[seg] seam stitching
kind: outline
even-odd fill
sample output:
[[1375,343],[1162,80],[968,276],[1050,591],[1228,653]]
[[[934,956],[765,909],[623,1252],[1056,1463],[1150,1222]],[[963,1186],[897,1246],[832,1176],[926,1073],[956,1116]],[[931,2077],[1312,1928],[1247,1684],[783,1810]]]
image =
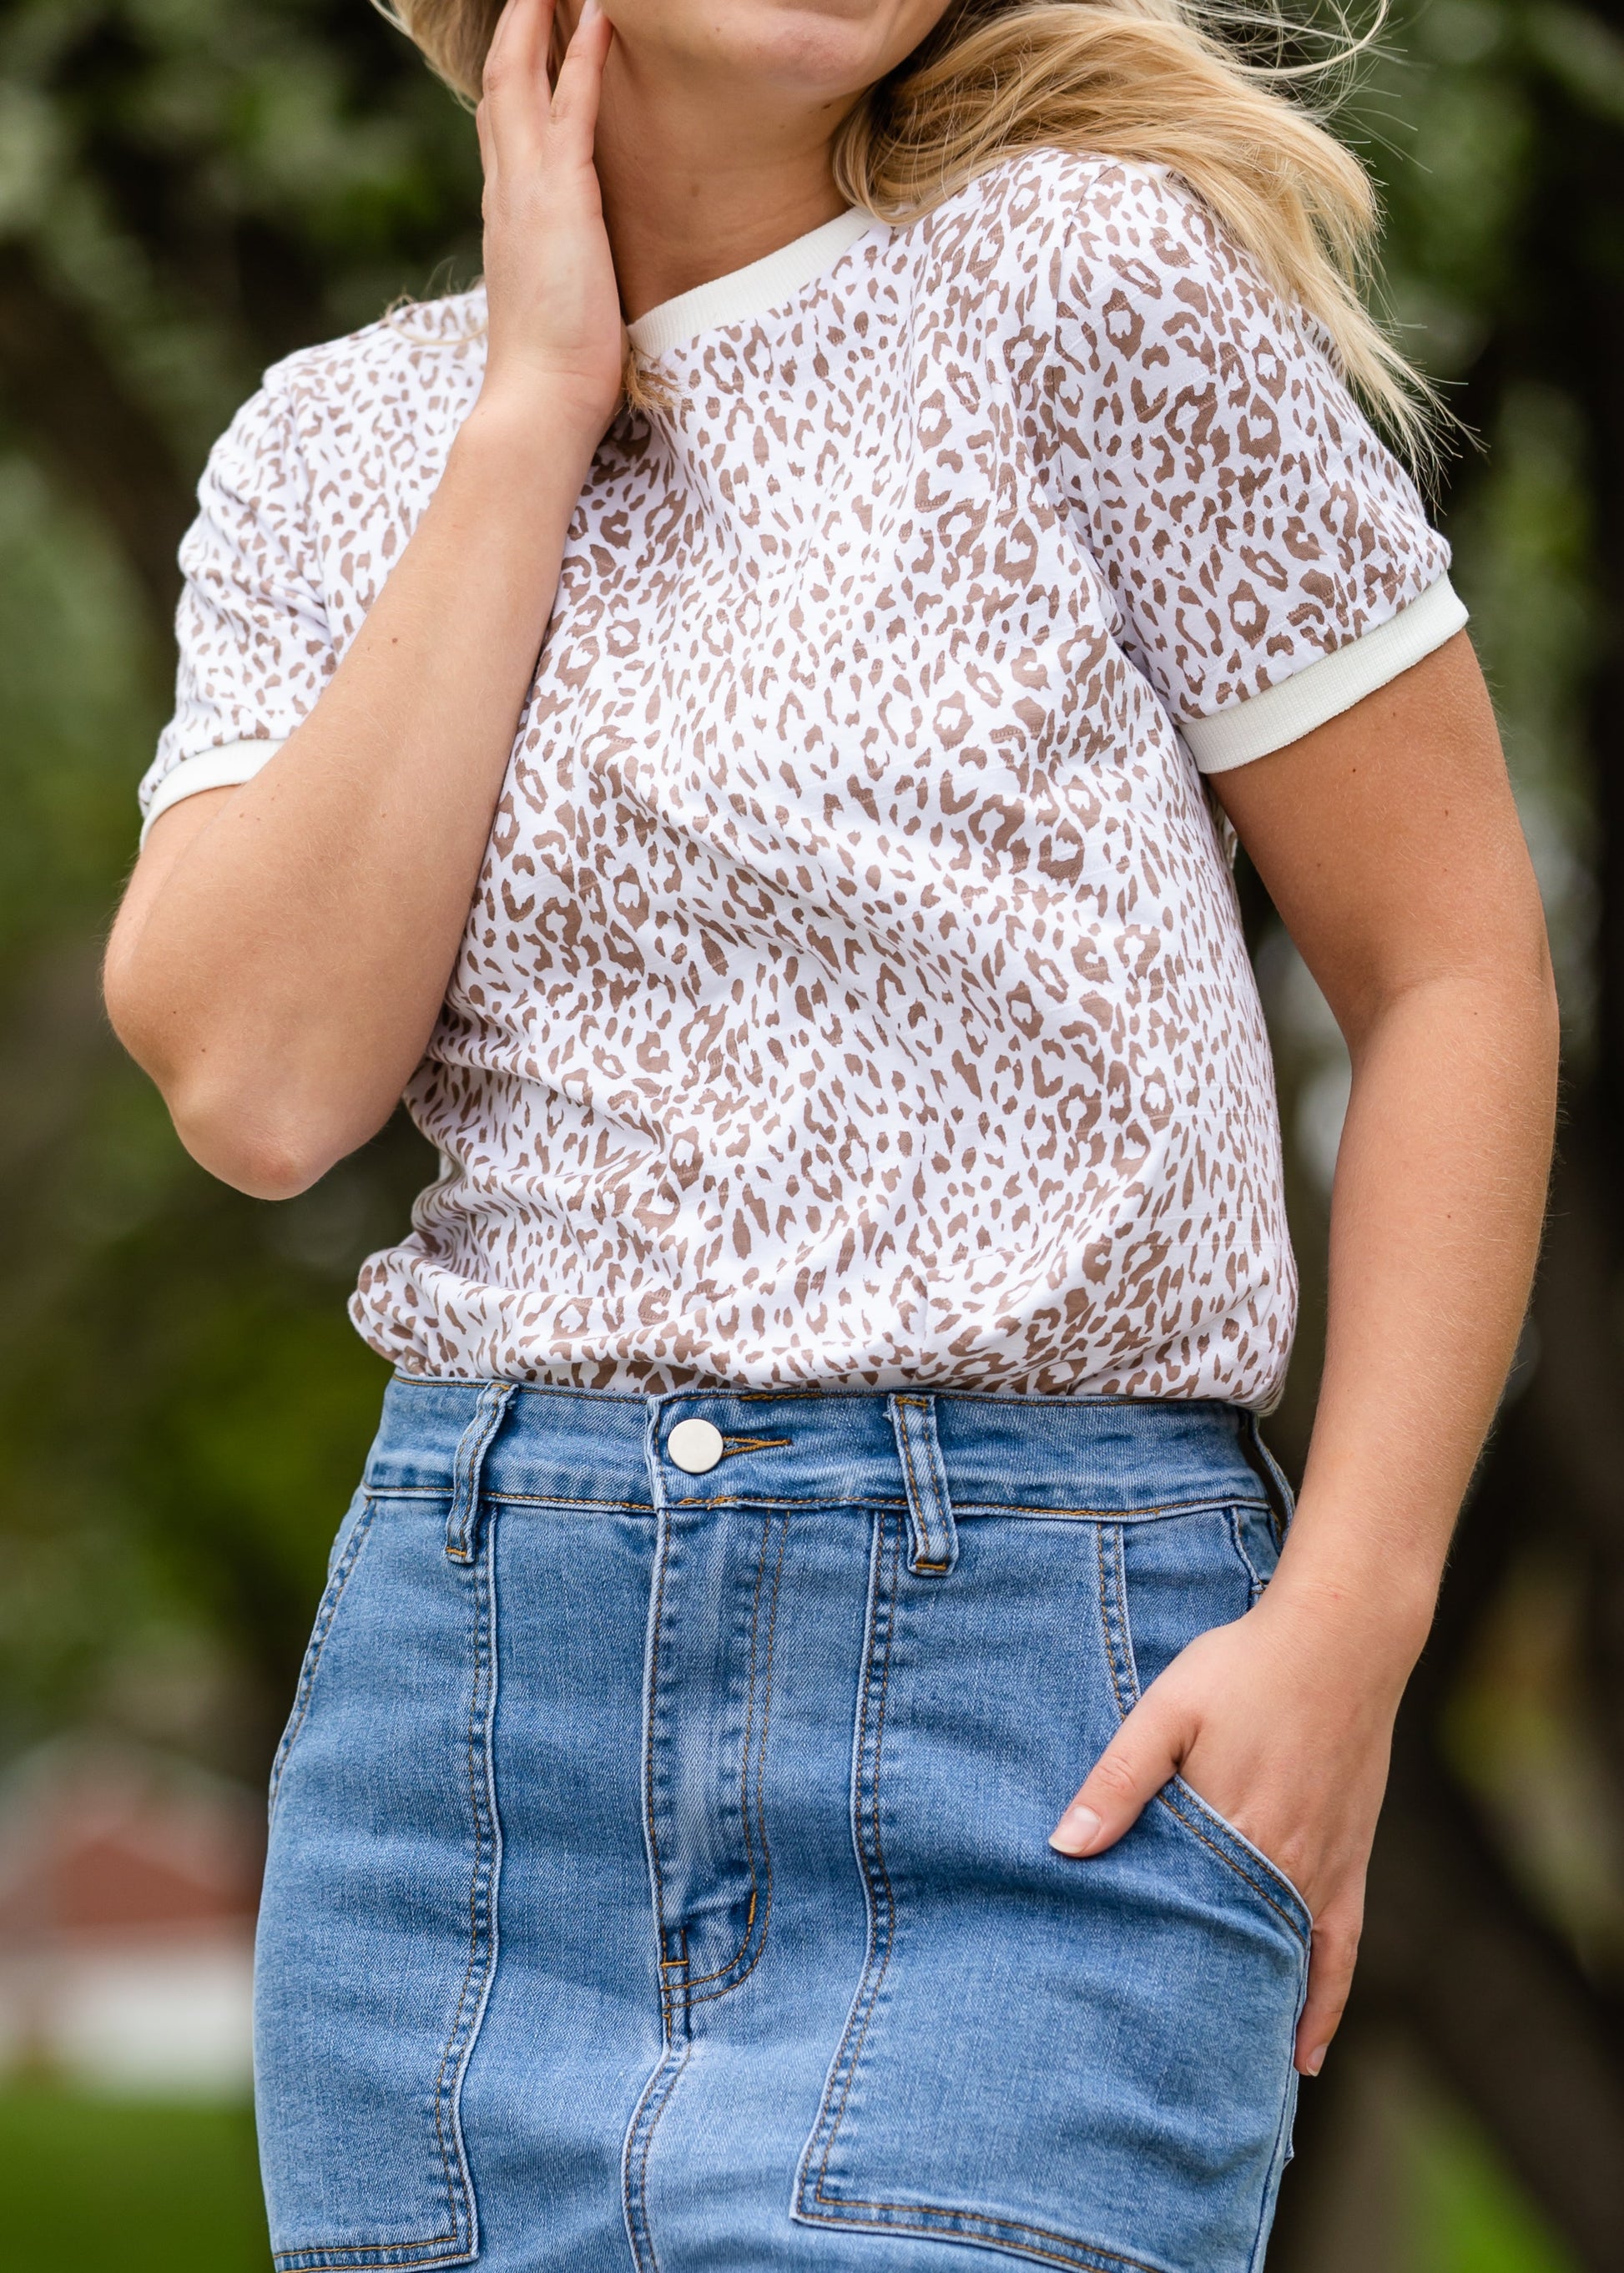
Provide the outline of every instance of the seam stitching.
[[[1265,1496],[1230,1497],[1207,1492],[1192,1499],[1140,1505],[1127,1510],[1089,1507],[1056,1507],[973,1500],[954,1503],[956,1518],[1006,1514],[1034,1520],[1076,1520],[1113,1524],[1229,1505],[1269,1509]],[[692,1496],[669,1502],[673,1507],[754,1505],[785,1509],[846,1507],[889,1513],[906,1506],[904,1501],[861,1494],[846,1497],[816,1495],[793,1498],[755,1493],[723,1497]],[[628,1512],[651,1517],[659,1512],[652,1501],[598,1500],[557,1493],[525,1493],[486,1486],[481,1496],[487,1504],[542,1506]],[[368,1498],[376,1502],[395,1499],[447,1500],[450,1496],[449,1486],[381,1486],[368,1488]]]
[[[662,1525],[652,1626],[647,1723],[644,1738],[644,1782],[647,1826],[655,1879],[656,1934],[663,1959],[665,1948],[665,1915],[663,1874],[654,1799],[654,1727],[658,1692],[666,1570],[671,1543],[670,1527]],[[663,1968],[660,1973],[663,2019],[669,2037],[671,2014]]]
[[[1122,2269],[1122,2273],[1164,2273],[1151,2262],[1034,2224],[945,2206],[868,2201],[843,2202],[825,2193],[824,2181],[894,1939],[895,1902],[885,1878],[884,1955],[876,1970],[874,1960],[882,1935],[872,1932],[869,1960],[857,2000],[863,2008],[862,2028],[854,2045],[850,2043],[855,2009],[835,2067],[839,2081],[838,2100],[831,2106],[829,2089],[820,2118],[823,2143],[809,2209],[802,2180],[799,2213],[809,2222],[854,2228],[868,2223],[889,2231],[979,2237],[1049,2263],[1078,2268]],[[1097,1531],[1101,1627],[1116,1705],[1123,1719],[1137,1700],[1138,1681],[1127,1619],[1122,1525],[1101,1522]],[[895,1613],[894,1574],[898,1553],[892,1553],[892,1583],[883,1654],[882,1699],[866,1798],[877,1858],[884,1871],[878,1834],[878,1783],[884,1690],[889,1678],[891,1621]],[[1298,1924],[1231,1857],[1164,1796],[1158,1795],[1173,1814],[1271,1907],[1302,1940]],[[876,1653],[871,1644],[866,1664],[861,1722],[868,1718],[869,1684]],[[864,1842],[860,1847],[872,1903],[878,1904]]]
[[[689,2002],[695,2004],[718,2000],[739,1986],[753,1973],[764,1953],[772,1909],[774,1887],[771,1850],[767,1842],[764,1811],[764,1759],[771,1702],[771,1671],[782,1572],[788,1536],[788,1525],[781,1521],[778,1554],[774,1574],[763,1673],[763,1715],[756,1752],[756,1806],[763,1866],[765,1899],[761,1909],[755,1953],[736,1977]],[[757,1922],[752,1919],[734,1962],[743,1955]]]
[[[1038,1519],[1075,1519],[1109,1525],[1234,1504],[1267,1506],[1265,1498],[1238,1498],[1228,1492],[1205,1492],[1190,1499],[1138,1505],[1130,1509],[1106,1509],[1092,1507],[1047,1507],[967,1499],[957,1512],[966,1516],[978,1513],[1005,1514]],[[862,1494],[848,1497],[812,1495],[790,1498],[754,1492],[730,1496],[692,1495],[671,1501],[672,1506],[711,1507],[743,1504],[791,1508],[866,1507],[885,1513],[906,1508],[906,1502]],[[489,1492],[488,1497],[518,1498],[525,1496]]]
[[[854,2202],[848,2206],[837,2203],[809,2217],[809,2222],[860,2226],[867,2220],[889,2231],[974,2235],[1044,2262],[1082,2269],[1127,2269],[1127,2273],[1164,2273],[1164,2269],[1147,2261],[1116,2253],[1096,2244],[1016,2220],[993,2220],[975,2212],[939,2205]],[[1058,2243],[1059,2250],[1037,2249],[1028,2242],[1010,2242],[1000,2238],[1013,2233]],[[932,2219],[949,2222],[945,2226],[924,2222]]]
[[[752,1914],[758,1888],[754,1834],[749,1802],[750,1765],[756,1737],[757,1644],[761,1599],[771,1523],[771,1518],[764,1523],[754,1588],[749,1654],[748,1699],[741,1771],[741,1816],[749,1878]],[[753,1916],[733,1954],[723,1964],[706,1974],[692,1977],[683,1984],[685,1991],[715,1982],[734,1969],[748,1950],[754,1923]]]
[[276,2273],[365,2273],[365,2269],[410,2268],[411,2273],[433,2273],[433,2269],[467,2263],[469,2253],[459,2244],[454,2254],[425,2258],[411,2254],[417,2247],[439,2247],[439,2243],[387,2245],[380,2250],[363,2244],[327,2251],[298,2250],[275,2253],[272,2260]]
[[[688,2061],[692,2045],[685,2039],[673,2059],[674,2043],[669,2043],[647,2086],[635,2112],[628,2142],[622,2190],[624,2215],[637,2273],[658,2273],[658,2259],[647,2217],[646,2205],[647,2169],[654,2132]],[[634,2141],[637,2149],[636,2179],[634,2185],[630,2168]]]
[[[862,2224],[864,2213],[892,2230],[906,2230],[908,2218],[916,2221],[914,2229],[925,2234],[942,2230],[920,2222],[933,2216],[992,2239],[1013,2232],[1058,2243],[1066,2253],[1030,2251],[1054,2262],[1086,2267],[1090,2255],[1101,2267],[1125,2269],[1125,2273],[1162,2273],[1162,2269],[1018,2220],[993,2221],[966,2210],[868,2201],[843,2203],[825,2192],[824,2181],[894,1944],[896,1923],[895,1897],[883,1857],[879,1791],[884,1722],[897,1603],[896,1576],[901,1556],[900,1525],[889,1557],[883,1639],[872,1632],[866,1657],[860,1728],[867,1726],[876,1655],[881,1660],[880,1692],[868,1773],[859,1782],[883,1892],[883,1925],[880,1925],[881,1902],[868,1860],[868,1841],[859,1840],[873,1919],[868,1961],[819,2117],[824,2140],[812,2192],[819,2209],[807,2212],[805,2179],[800,2188],[803,2217],[831,2225]],[[835,2074],[840,2078],[836,2104],[829,2104]],[[863,2016],[854,2044],[851,2037],[860,2008]]]
[[[644,2087],[628,2128],[621,2160],[622,2212],[636,2273],[658,2273],[658,2260],[646,2217],[646,2176],[654,2128],[687,2060],[689,2048],[685,2036],[675,2059],[679,2006],[667,1962],[663,1872],[654,1793],[655,1725],[658,1715],[666,1575],[673,1537],[666,1511],[661,1511],[652,1610],[643,1746],[643,1795],[646,1830],[654,1879],[654,1925],[658,1959],[656,1974],[660,2004],[664,2048]],[[679,1965],[687,1965],[686,1936]]]
[[[868,1761],[861,1764],[858,1789],[860,1835],[866,1812],[870,1837],[858,1840],[872,1920],[868,1958],[837,2062],[837,2073],[843,2069],[836,2104],[829,2106],[826,2089],[823,2149],[814,2184],[814,2199],[825,2201],[824,2180],[863,2050],[871,2017],[887,1972],[895,1936],[896,1913],[894,1893],[884,1860],[880,1818],[879,1787],[886,1702],[896,1613],[898,1567],[901,1560],[902,1534],[899,1522],[890,1546],[883,1602],[876,1600],[875,1624],[867,1650],[861,1721]],[[870,1746],[867,1739],[876,1656],[881,1660],[879,1694]],[[883,1893],[876,1886],[868,1856],[870,1843]]]
[[[914,1468],[912,1434],[907,1420],[904,1416],[898,1429],[906,1481],[907,1504],[912,1535],[913,1552],[909,1558],[910,1567],[918,1572],[924,1561],[926,1553],[936,1545],[920,1497]],[[896,1402],[899,1412],[905,1407],[916,1410],[922,1400],[898,1399]]]
[[1226,1511],[1226,1522],[1234,1549],[1246,1573],[1249,1608],[1254,1607],[1263,1593],[1265,1583],[1252,1561],[1241,1534],[1238,1509],[1232,1507]]
[[[868,1784],[868,1810],[885,1888],[884,1955],[876,1970],[873,1959],[880,1936],[872,1933],[868,1979],[860,1986],[858,2002],[865,2005],[861,2032],[848,2056],[844,2042],[835,2071],[841,2075],[838,2104],[830,2108],[828,2089],[819,2127],[824,2129],[823,2148],[812,2194],[818,2209],[807,2210],[805,2181],[801,2187],[801,2215],[810,2222],[855,2227],[869,2222],[892,2231],[911,2231],[928,2235],[946,2231],[988,2239],[1045,2262],[1078,2268],[1122,2269],[1122,2273],[1164,2273],[1154,2264],[1044,2227],[1012,2219],[993,2219],[977,2212],[942,2206],[863,2200],[843,2202],[824,2192],[829,2165],[894,1940],[895,1904],[880,1845],[878,1780],[895,1604],[895,1572],[900,1551],[900,1535],[892,1555],[879,1712]],[[1122,1698],[1117,1683],[1117,1649],[1105,1606],[1113,1589],[1104,1562],[1104,1526],[1100,1530],[1101,1611],[1119,1710]],[[876,1654],[871,1645],[865,1670],[863,1719],[867,1717],[868,1681]],[[1054,2250],[1034,2247],[1034,2241],[1057,2244]],[[876,1893],[862,1849],[872,1902]],[[1029,2241],[1009,2242],[1010,2235],[1032,2237]]]
[[[490,1639],[488,1602],[485,1584],[489,1532],[480,1534],[486,1551],[475,1560],[475,1668],[470,1696],[467,1742],[467,1774],[476,1839],[475,1868],[469,1895],[469,1953],[449,2037],[444,2048],[435,2083],[435,2134],[445,2171],[448,2204],[455,2232],[446,2238],[466,2247],[472,2237],[463,2230],[470,2222],[467,2200],[459,2202],[446,2133],[447,2069],[460,2054],[470,1992],[480,1958],[482,1900],[490,1867],[490,1827],[477,1772],[477,1731],[480,1708],[488,1693]],[[461,2142],[455,2141],[461,2164]]]
[[[488,1701],[492,1641],[485,1588],[480,1584],[476,1592],[474,1665],[468,1724],[467,1760],[471,1813],[475,1827],[475,1856],[469,1897],[470,1947],[451,2029],[442,2052],[434,2087],[434,2135],[441,2164],[452,2232],[409,2243],[302,2248],[274,2254],[276,2273],[313,2273],[313,2269],[412,2268],[431,2273],[431,2269],[466,2262],[473,2243],[460,2139],[455,2141],[458,2168],[454,2172],[446,2128],[446,2084],[447,2067],[462,2052],[470,1984],[479,1963],[483,1898],[489,1895],[492,1826],[477,1774],[477,1728],[482,1701]],[[425,2260],[418,2252],[448,2247],[455,2254]],[[370,1529],[371,1497],[366,1514],[357,1521]],[[478,1558],[474,1568],[483,1576],[484,1560]]]
[[309,1710],[316,1676],[341,1602],[365,1541],[370,1534],[376,1506],[369,1494],[355,1523],[342,1558],[324,1591],[295,1702],[294,1714],[277,1749],[269,1782],[269,1808],[273,1815],[286,1766]]
[[493,1383],[482,1391],[475,1418],[460,1439],[453,1466],[453,1492],[447,1516],[447,1555],[463,1564],[472,1564],[477,1553],[484,1462],[507,1416],[513,1393],[511,1386],[492,1396]]
[[[778,1549],[770,1594],[770,1615],[759,1684],[756,1670],[759,1609],[773,1521],[764,1525],[753,1609],[750,1653],[749,1703],[741,1774],[741,1808],[749,1866],[751,1911],[745,1934],[732,1957],[723,1966],[684,1984],[688,1991],[722,1980],[723,1986],[698,1998],[687,1995],[688,2004],[715,2001],[749,1977],[764,1950],[773,1901],[773,1875],[764,1819],[764,1757],[771,1710],[773,1653],[783,1567],[789,1526],[780,1517]],[[748,1793],[752,1750],[756,1765],[756,1832],[752,1834]],[[756,1949],[735,1979],[724,1981],[743,1961],[756,1935]],[[755,1853],[756,1836],[761,1847],[762,1875],[758,1885]],[[755,1898],[762,1892],[758,1936]],[[758,1689],[762,1698],[759,1731],[756,1721]]]
[[[1157,1797],[1161,1804],[1177,1818],[1194,1836],[1209,1849],[1285,1923],[1299,1943],[1306,1949],[1310,1942],[1297,1917],[1224,1846],[1220,1844],[1163,1792]],[[1199,1808],[1215,1831],[1227,1832],[1228,1827],[1182,1778],[1178,1780],[1180,1794]]]

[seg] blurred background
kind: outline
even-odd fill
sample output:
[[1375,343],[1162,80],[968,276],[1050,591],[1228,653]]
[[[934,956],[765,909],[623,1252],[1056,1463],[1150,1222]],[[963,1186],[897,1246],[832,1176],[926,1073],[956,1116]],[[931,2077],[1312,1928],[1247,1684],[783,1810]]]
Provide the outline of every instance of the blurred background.
[[[0,0],[0,2268],[6,2273],[264,2273],[246,2089],[248,1954],[265,1772],[385,1375],[342,1315],[357,1261],[396,1229],[428,1163],[402,1122],[293,1204],[258,1204],[209,1182],[179,1151],[157,1099],[112,1043],[96,1001],[98,948],[135,842],[134,787],[167,709],[175,551],[207,446],[271,358],[477,274],[477,173],[472,125],[365,0]],[[1624,2259],[1624,4],[1401,0],[1344,117],[1381,178],[1389,214],[1388,294],[1407,340],[1481,442],[1453,458],[1438,498],[1500,712],[1555,939],[1568,1036],[1566,1116],[1549,1248],[1536,1308],[1402,1729],[1356,2000],[1322,2081],[1306,2089],[1270,2273],[1617,2273]],[[1252,880],[1242,880],[1279,1061],[1306,1318],[1275,1448],[1300,1464],[1318,1364],[1327,1199],[1349,1077],[1327,1009]]]

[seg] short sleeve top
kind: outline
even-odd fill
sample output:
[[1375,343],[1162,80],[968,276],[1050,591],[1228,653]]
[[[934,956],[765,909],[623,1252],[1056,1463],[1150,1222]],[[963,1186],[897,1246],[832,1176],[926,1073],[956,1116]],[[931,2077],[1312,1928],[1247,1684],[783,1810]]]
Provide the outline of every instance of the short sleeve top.
[[[1266,1408],[1281,1388],[1296,1302],[1270,1060],[1227,862],[1199,779],[1290,743],[1424,657],[1465,621],[1415,488],[1362,418],[1320,344],[1175,176],[1117,161],[1036,151],[1005,161],[906,228],[854,213],[640,319],[633,338],[658,371],[660,401],[616,418],[590,470],[446,1005],[406,1101],[442,1160],[405,1236],[366,1263],[351,1309],[365,1338],[412,1375],[637,1387],[931,1384],[1026,1393],[1223,1398]],[[214,450],[185,548],[178,707],[142,790],[148,817],[194,790],[245,780],[307,716],[424,510],[482,377],[482,307],[475,295],[417,309],[279,365]]]

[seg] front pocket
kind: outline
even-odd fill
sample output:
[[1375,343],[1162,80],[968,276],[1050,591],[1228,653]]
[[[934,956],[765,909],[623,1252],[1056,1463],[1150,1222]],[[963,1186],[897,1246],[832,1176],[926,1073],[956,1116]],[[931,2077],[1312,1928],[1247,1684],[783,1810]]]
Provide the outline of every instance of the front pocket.
[[[1278,1550],[1272,1526],[1261,1509],[1230,1507],[1199,1511],[1159,1522],[1102,1527],[1100,1537],[1101,1622],[1118,1714],[1124,1719],[1143,1693],[1181,1651],[1203,1632],[1238,1619],[1255,1605],[1276,1567]],[[1307,1903],[1286,1874],[1179,1775],[1162,1791],[1158,1803],[1189,1836],[1218,1857],[1297,1933],[1306,1950],[1313,1923]]]
[[364,1489],[357,1492],[336,1536],[328,1564],[327,1579],[299,1673],[293,1706],[274,1759],[269,1782],[269,1805],[273,1816],[285,1766],[306,1717],[325,1645],[357,1563],[365,1546],[375,1510],[373,1503]]
[[1084,1863],[1056,1856],[1046,1842],[1062,1808],[1120,1722],[1108,1627],[1114,1539],[1105,1527],[981,1517],[960,1525],[959,1565],[945,1579],[910,1573],[897,1519],[878,1522],[853,1774],[854,1827],[870,1913],[868,1953],[799,2173],[793,2213],[803,2224],[948,2238],[1037,2262],[1109,2273],[1248,2273],[1257,2262],[1283,2153],[1291,2090],[1291,2044],[1306,1970],[1301,1923],[1241,1876],[1229,1842],[1201,1819],[1199,1837],[1166,1806],[1151,1806],[1117,1847]]
[[1285,1872],[1179,1775],[1159,1796],[1159,1804],[1169,1811],[1191,1836],[1214,1853],[1297,1934],[1306,1954],[1312,1929],[1312,1913],[1304,1898]]
[[[1101,1535],[1101,1608],[1120,1713],[1124,1714],[1177,1654],[1202,1632],[1240,1617],[1257,1604],[1277,1568],[1284,1532],[1273,1513],[1259,1506],[1241,1504],[1191,1512],[1166,1524],[1117,1526]],[[1179,1774],[1159,1794],[1158,1804],[1205,1853],[1214,1856],[1301,1940],[1303,1961],[1292,2036],[1306,1992],[1313,1919],[1307,1901],[1285,1872]],[[1299,2079],[1289,2065],[1259,2247],[1260,2254],[1283,2166],[1290,2157]],[[1289,1489],[1271,1460],[1270,1466],[1289,1507]]]
[[461,2123],[461,2089],[492,1975],[499,1837],[491,1762],[496,1657],[489,1520],[470,1564],[447,1556],[445,1498],[382,1497],[353,1527],[335,1565],[280,1760],[256,1967],[256,2095],[273,2251],[279,2273],[313,2273],[313,2269],[432,2268],[466,2262],[478,2249],[477,2210]]

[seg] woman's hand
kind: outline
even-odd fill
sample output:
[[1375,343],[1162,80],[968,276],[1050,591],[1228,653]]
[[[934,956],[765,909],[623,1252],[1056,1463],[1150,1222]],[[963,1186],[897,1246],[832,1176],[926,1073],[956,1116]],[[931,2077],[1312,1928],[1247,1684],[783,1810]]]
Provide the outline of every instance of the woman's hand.
[[553,0],[508,0],[489,50],[477,121],[485,173],[485,259],[489,306],[489,347],[481,409],[502,409],[521,423],[535,421],[544,400],[550,420],[574,414],[594,446],[613,416],[620,393],[626,337],[592,152],[603,72],[613,34],[596,0],[587,0],[553,87],[546,64],[554,13]]
[[1199,1636],[1154,1682],[1093,1769],[1051,1836],[1058,1851],[1083,1857],[1101,1853],[1119,1839],[1176,1773],[1268,1858],[1300,1892],[1314,1919],[1308,1992],[1297,2037],[1296,2065],[1304,2074],[1317,2074],[1348,1998],[1362,1922],[1365,1872],[1387,1773],[1392,1726],[1408,1663],[1391,1629],[1348,1633],[1332,1605],[1297,1601],[1276,1582],[1246,1617]]

